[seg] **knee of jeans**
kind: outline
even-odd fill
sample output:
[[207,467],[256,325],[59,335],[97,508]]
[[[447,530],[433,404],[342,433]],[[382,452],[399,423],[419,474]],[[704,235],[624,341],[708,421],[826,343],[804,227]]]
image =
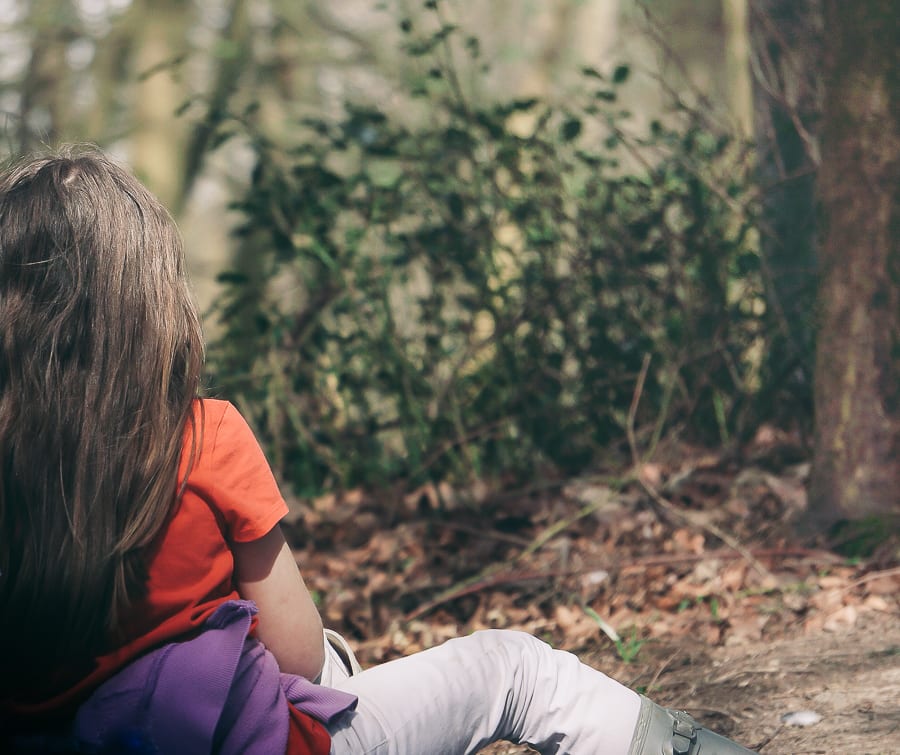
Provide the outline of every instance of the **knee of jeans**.
[[489,629],[475,632],[467,638],[479,646],[483,653],[498,653],[508,657],[512,660],[527,658],[539,659],[553,650],[548,644],[532,635],[518,630]]
[[472,640],[480,645],[481,655],[484,659],[492,658],[489,664],[499,678],[505,679],[512,688],[523,690],[532,690],[539,687],[554,687],[562,669],[570,665],[575,658],[569,654],[559,654],[547,643],[528,633],[515,630],[482,630],[471,635]]

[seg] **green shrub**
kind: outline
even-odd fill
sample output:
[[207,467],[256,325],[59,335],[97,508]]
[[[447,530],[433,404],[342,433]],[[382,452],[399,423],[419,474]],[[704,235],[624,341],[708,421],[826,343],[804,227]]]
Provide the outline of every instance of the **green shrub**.
[[[757,257],[743,211],[745,179],[728,138],[707,130],[697,114],[678,112],[671,127],[656,122],[642,139],[629,137],[617,93],[629,70],[621,65],[608,77],[586,69],[581,100],[563,109],[533,100],[476,106],[448,83],[453,73],[439,66],[409,94],[427,105],[428,121],[413,127],[378,109],[349,104],[341,120],[309,119],[297,124],[297,144],[277,144],[247,123],[241,127],[256,156],[251,184],[235,206],[242,213],[240,265],[222,277],[226,289],[217,307],[223,334],[209,352],[214,389],[237,399],[267,444],[278,471],[301,494],[357,485],[419,484],[427,480],[516,479],[578,473],[598,463],[604,452],[621,442],[644,358],[652,358],[635,420],[647,443],[672,427],[686,427],[699,439],[722,440],[741,422],[742,399],[751,389],[760,302]],[[412,50],[426,56],[454,33],[446,30]]]

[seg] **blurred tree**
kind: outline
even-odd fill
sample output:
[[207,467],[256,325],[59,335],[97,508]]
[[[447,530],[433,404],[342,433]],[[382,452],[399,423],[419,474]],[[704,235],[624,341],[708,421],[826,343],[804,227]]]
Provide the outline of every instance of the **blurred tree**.
[[66,60],[66,46],[78,34],[75,21],[76,15],[70,3],[51,0],[35,0],[28,7],[25,26],[27,30],[30,44],[30,56],[22,78],[20,89],[20,105],[17,140],[24,150],[38,147],[41,142],[55,142],[68,125],[68,99],[72,89],[70,70]]
[[749,47],[748,4],[747,0],[722,0],[722,11],[725,34],[726,73],[728,84],[726,94],[732,119],[740,136],[745,139],[751,138],[753,129],[753,112],[752,79],[750,75],[749,61],[750,53]]
[[900,513],[900,17],[896,0],[824,0],[826,55],[822,65],[825,90],[820,179],[823,228],[815,389],[816,442],[807,525],[818,531],[841,519],[857,520]]
[[186,123],[177,119],[176,112],[188,96],[179,69],[187,54],[187,33],[192,5],[181,0],[134,0],[129,12],[132,28],[140,28],[133,61],[137,82],[133,85],[133,130],[130,136],[130,159],[135,171],[169,207],[175,207],[181,200]]
[[217,128],[229,116],[229,100],[236,89],[242,74],[251,64],[251,39],[246,2],[242,0],[231,0],[228,9],[228,20],[214,50],[215,67],[205,104],[207,113],[192,129],[187,141],[180,179],[174,199],[175,212],[182,210],[192,187],[201,171],[205,155],[210,148],[210,143]]
[[821,110],[820,64],[822,52],[821,27],[821,0],[750,0],[749,11],[758,171],[762,194],[761,246],[768,273],[771,336],[764,367],[763,390],[760,394],[761,415],[781,421],[800,418],[807,427],[812,417],[813,307],[815,293],[816,241],[815,175],[819,160],[816,134]]
[[[94,54],[84,76],[90,81],[91,96],[77,139],[104,145],[128,132],[126,99],[123,95],[134,78],[131,63],[141,28],[133,9],[128,9],[119,16],[111,15],[104,19],[105,23],[98,24],[99,30],[89,37],[93,44]],[[64,133],[63,139],[77,138]]]

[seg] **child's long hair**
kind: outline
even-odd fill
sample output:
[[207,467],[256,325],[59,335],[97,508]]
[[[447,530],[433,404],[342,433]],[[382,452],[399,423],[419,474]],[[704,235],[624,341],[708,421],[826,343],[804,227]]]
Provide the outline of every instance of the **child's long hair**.
[[123,612],[141,593],[145,571],[141,553],[159,532],[178,498],[178,468],[186,421],[193,421],[192,402],[198,393],[203,351],[199,319],[186,282],[181,241],[172,219],[156,199],[127,172],[96,151],[68,149],[55,155],[26,159],[0,175],[0,659],[0,692],[42,690],[58,671],[86,661],[115,644]]

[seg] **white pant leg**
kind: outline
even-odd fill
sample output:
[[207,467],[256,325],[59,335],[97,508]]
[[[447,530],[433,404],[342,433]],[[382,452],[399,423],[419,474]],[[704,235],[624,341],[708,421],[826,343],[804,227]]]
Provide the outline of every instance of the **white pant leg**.
[[490,630],[446,642],[438,647],[367,670],[355,676],[334,679],[333,686],[359,696],[358,710],[341,717],[330,727],[333,755],[459,755],[476,752],[491,742],[502,740],[529,744],[543,753],[570,753],[574,755],[614,755],[628,752],[641,704],[638,694],[582,663],[570,653],[555,650],[530,635],[514,631]]

